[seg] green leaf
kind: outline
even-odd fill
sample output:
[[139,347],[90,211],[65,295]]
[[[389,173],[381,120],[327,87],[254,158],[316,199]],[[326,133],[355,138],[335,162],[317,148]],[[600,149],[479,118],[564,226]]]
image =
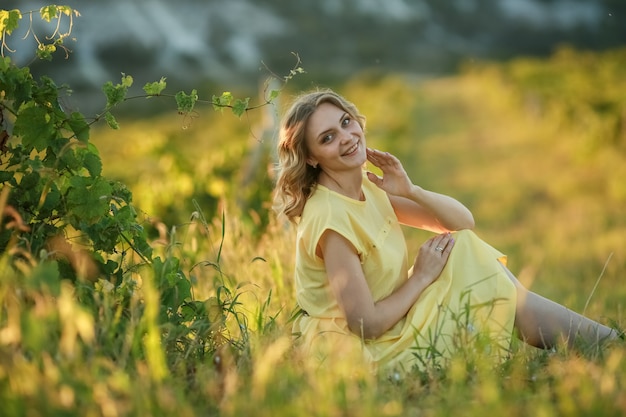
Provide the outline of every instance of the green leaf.
[[68,122],[70,128],[76,137],[80,142],[87,143],[89,139],[89,126],[86,121],[84,117],[81,113],[77,112],[73,112]]
[[92,223],[109,212],[110,208],[110,201],[112,189],[109,183],[105,180],[101,178],[94,179],[74,176],[70,180],[71,185],[67,194],[67,199],[68,211],[73,212],[80,223],[81,220],[88,223]]
[[37,172],[31,172],[25,175],[24,175],[20,183],[20,188],[27,190],[36,188],[36,187],[39,182],[40,178],[41,178],[39,173]]
[[133,239],[133,249],[138,253],[144,257],[148,259],[152,259],[153,248],[152,248],[143,235],[135,235]]
[[221,96],[215,96],[215,94],[212,98],[212,102],[214,110],[223,110],[224,107],[230,106],[230,105],[232,101],[233,97],[231,93],[227,91],[226,91],[221,94]]
[[286,81],[289,81],[295,77],[296,75],[305,73],[304,69],[301,67],[297,67],[290,70],[288,75],[284,77],[285,82]]
[[[0,74],[1,74],[0,78],[0,82],[5,82],[5,74],[2,74],[11,68],[11,59],[8,57],[0,57]],[[0,13],[2,12],[1,10]]]
[[107,111],[104,116],[107,123],[109,127],[115,130],[118,130],[120,127],[116,119],[111,113]]
[[73,12],[76,16],[80,16],[81,15],[77,11],[66,5],[57,5],[57,6],[59,13],[62,13],[68,16],[70,16]]
[[11,63],[11,59],[7,56],[2,56],[4,57],[0,57],[0,83],[4,84],[7,80],[6,79],[6,72],[12,67]]
[[112,210],[114,217],[121,227],[121,230],[130,230],[135,223],[136,214],[131,206],[126,205],[118,209]]
[[107,275],[111,275],[116,271],[119,266],[118,262],[111,260],[107,260],[106,263],[102,262],[101,262],[100,266],[102,271]]
[[74,150],[68,147],[62,154],[59,159],[63,163],[65,167],[72,171],[79,171],[82,167],[82,162],[76,154]]
[[[38,105],[44,108],[52,108],[61,112],[63,111],[59,105],[59,88],[51,78],[45,75],[40,78],[40,83],[34,83],[32,91],[32,97],[35,102]],[[65,114],[58,116],[61,118],[65,119]]]
[[191,298],[191,283],[181,272],[177,276],[177,280],[175,286],[177,291],[178,301],[176,304],[179,305],[183,303],[183,301],[190,300]]
[[0,170],[0,183],[4,183],[14,178],[14,172],[2,170]]
[[103,85],[102,89],[107,99],[107,109],[112,107],[124,101],[126,97],[128,88],[132,86],[133,82],[132,76],[122,74],[121,83],[114,85],[110,80]]
[[43,20],[49,23],[58,16],[58,7],[55,5],[47,5],[49,6],[45,6],[40,9],[40,15]]
[[174,257],[168,258],[163,262],[159,257],[154,260],[153,265],[157,287],[161,293],[161,302],[163,307],[168,307],[175,311],[186,301],[191,299],[191,284],[180,269],[180,260]]
[[14,108],[18,109],[22,104],[32,100],[33,80],[28,67],[20,68],[14,65],[8,57],[6,57],[1,60],[2,64],[0,70],[0,90],[4,91],[5,98],[14,101]]
[[9,36],[19,26],[19,22],[22,18],[21,12],[17,8],[12,10],[0,10],[0,33],[7,33]]
[[127,91],[121,84],[115,85],[110,81],[109,81],[104,84],[103,88],[103,92],[104,92],[107,99],[107,108],[112,107],[124,101]]
[[94,178],[100,176],[102,171],[102,162],[100,158],[97,154],[91,153],[86,153],[84,156],[83,165],[88,171],[91,177]]
[[21,84],[25,83],[32,84],[33,82],[29,69],[26,67],[20,68],[15,65],[9,57],[2,57],[0,60],[0,86],[2,86],[3,90],[8,90],[7,93],[8,94],[16,89],[16,84]]
[[48,216],[52,215],[53,210],[57,209],[61,201],[61,195],[56,185],[52,182],[50,189],[45,196],[45,199],[40,209],[40,216]]
[[118,181],[111,182],[113,189],[112,194],[117,201],[123,201],[129,204],[132,200],[132,194],[130,190],[126,186],[126,185]]
[[193,89],[189,94],[184,93],[186,92],[181,91],[176,94],[175,97],[179,113],[183,114],[187,114],[192,112],[198,99],[197,90]]
[[81,223],[81,230],[89,236],[93,245],[93,249],[97,251],[112,252],[120,241],[121,237],[119,226],[116,218],[107,213],[107,215],[101,216],[93,223],[87,226]]
[[191,321],[195,319],[198,315],[202,314],[206,314],[206,310],[204,307],[204,303],[200,301],[190,301],[183,304],[180,309],[180,313],[184,321]]
[[133,77],[129,75],[123,74],[122,73],[121,85],[124,87],[128,88],[132,86],[133,82]]
[[162,91],[166,88],[166,81],[165,83],[166,78],[162,77],[159,81],[145,84],[143,88],[144,92],[149,95],[152,96],[156,96],[160,95]]
[[43,170],[44,166],[43,162],[37,154],[34,158],[29,160],[25,162],[25,165],[30,168],[31,171],[38,171]]
[[53,57],[53,53],[56,52],[56,46],[53,44],[46,44],[40,43],[37,48],[36,54],[38,58],[43,60],[50,61],[51,61]]
[[22,141],[25,146],[34,148],[38,151],[44,150],[51,139],[55,137],[56,131],[51,115],[47,109],[39,107],[27,107],[19,113],[14,128],[14,135],[22,137]]
[[242,100],[243,99],[236,99],[232,107],[232,110],[234,114],[238,117],[240,117],[247,111],[250,98],[249,97]]
[[272,101],[276,99],[280,94],[280,90],[271,90],[268,99],[268,101]]

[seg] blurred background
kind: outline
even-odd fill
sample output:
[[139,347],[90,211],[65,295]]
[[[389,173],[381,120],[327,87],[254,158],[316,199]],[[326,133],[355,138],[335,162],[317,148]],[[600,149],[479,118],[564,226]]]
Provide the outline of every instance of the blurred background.
[[[188,221],[197,201],[207,217],[227,215],[249,225],[253,238],[261,239],[271,221],[272,147],[280,111],[299,90],[331,86],[355,102],[368,119],[368,144],[396,153],[403,160],[411,177],[421,186],[457,197],[475,213],[478,234],[509,255],[511,268],[529,287],[580,310],[593,293],[589,314],[620,316],[626,289],[626,3],[622,0],[213,0],[69,0],[65,3],[82,13],[73,21],[72,36],[65,43],[72,53],[59,50],[52,61],[31,63],[33,75],[49,75],[59,84],[68,83],[73,92],[63,104],[90,117],[102,110],[105,102],[100,86],[107,81],[119,82],[122,73],[134,76],[133,96],[146,83],[167,77],[168,93],[196,88],[202,101],[227,90],[258,103],[265,81],[275,75],[284,91],[275,105],[248,112],[241,119],[199,104],[194,115],[178,116],[173,99],[132,100],[114,110],[122,126],[118,132],[96,124],[91,134],[103,157],[105,175],[125,182],[133,191],[135,203],[156,235],[165,228]],[[32,62],[32,50],[18,32],[7,41],[20,65]],[[38,10],[46,1],[2,1],[3,9]],[[428,235],[407,230],[411,254]],[[305,70],[283,86],[279,81],[297,64]],[[38,36],[48,30],[36,18],[33,27]],[[592,290],[598,278],[603,280],[596,294]],[[20,29],[25,34],[29,27],[25,18]]]
[[[268,70],[283,75],[294,65],[292,53],[298,53],[309,76],[301,81],[305,85],[339,83],[362,71],[397,72],[426,77],[454,73],[462,63],[476,59],[505,60],[518,56],[547,57],[563,44],[586,50],[605,50],[623,45],[626,40],[626,3],[620,0],[304,0],[297,1],[269,0],[69,0],[64,3],[78,10],[81,14],[74,25],[71,38],[65,44],[73,53],[66,61],[62,50],[52,62],[38,62],[32,67],[35,74],[50,74],[60,82],[70,82],[75,94],[98,93],[103,82],[119,79],[120,73],[132,74],[139,84],[166,76],[173,88],[197,88],[205,84],[245,89],[256,88],[259,78],[266,78]],[[3,0],[3,9],[17,7],[23,11],[36,10],[48,3],[44,0]],[[17,58],[22,64],[31,59],[31,49],[19,45]],[[91,101],[82,98],[75,104],[90,110]],[[9,45],[16,47],[20,37],[15,34]],[[42,24],[35,18],[36,29]],[[24,21],[22,33],[28,29]]]

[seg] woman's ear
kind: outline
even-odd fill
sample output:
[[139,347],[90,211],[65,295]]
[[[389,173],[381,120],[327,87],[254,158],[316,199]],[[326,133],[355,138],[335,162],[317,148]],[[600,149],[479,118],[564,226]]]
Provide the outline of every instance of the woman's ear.
[[318,163],[315,159],[311,158],[307,158],[307,164],[314,168],[316,168],[318,167]]

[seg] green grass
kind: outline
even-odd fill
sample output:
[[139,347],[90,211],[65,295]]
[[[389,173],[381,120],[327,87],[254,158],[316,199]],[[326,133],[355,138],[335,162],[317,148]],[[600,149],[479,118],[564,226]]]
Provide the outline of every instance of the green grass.
[[[45,264],[23,262],[20,271],[11,270],[5,256],[0,265],[0,414],[4,416],[185,416],[208,415],[231,416],[405,416],[494,415],[521,416],[620,416],[626,414],[626,345],[619,341],[600,351],[540,351],[516,342],[510,359],[500,364],[490,363],[470,349],[462,349],[447,364],[401,375],[374,375],[347,358],[338,358],[334,365],[317,368],[292,348],[289,319],[295,306],[293,288],[294,230],[274,223],[268,211],[271,176],[267,168],[268,156],[257,167],[249,163],[253,148],[270,144],[258,142],[258,121],[205,112],[184,129],[181,119],[169,116],[141,121],[121,120],[121,131],[96,130],[91,137],[102,154],[106,175],[129,184],[158,254],[165,260],[179,259],[181,270],[193,285],[193,298],[204,302],[209,325],[204,338],[158,323],[159,300],[149,271],[131,270],[128,278],[138,286],[111,292],[104,283],[59,284]],[[397,153],[418,185],[457,197],[473,210],[479,235],[508,255],[510,268],[533,290],[601,321],[624,328],[626,249],[626,155],[620,145],[598,139],[609,119],[584,107],[590,93],[575,80],[586,79],[593,84],[595,71],[572,65],[566,52],[548,61],[522,61],[500,66],[476,66],[455,77],[419,82],[408,77],[356,78],[341,89],[368,117],[368,144]],[[549,77],[551,68],[576,72],[556,90],[543,81],[539,90],[531,81]],[[415,252],[428,233],[406,230],[410,254]],[[598,56],[607,63],[601,77],[618,82],[620,76],[609,77],[610,57]],[[257,172],[250,183],[243,171]]]

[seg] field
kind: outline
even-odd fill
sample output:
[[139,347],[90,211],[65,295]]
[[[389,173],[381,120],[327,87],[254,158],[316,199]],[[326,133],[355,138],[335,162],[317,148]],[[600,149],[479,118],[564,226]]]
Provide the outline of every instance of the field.
[[[9,256],[2,257],[0,292],[0,414],[4,416],[250,415],[285,416],[445,416],[452,415],[621,416],[626,414],[626,344],[618,341],[602,350],[542,351],[515,342],[510,359],[501,364],[491,364],[470,350],[462,351],[447,364],[403,375],[376,375],[352,366],[349,357],[331,369],[310,367],[292,347],[289,321],[295,307],[292,278],[294,229],[277,223],[269,209],[272,181],[274,119],[295,92],[284,91],[275,107],[267,107],[240,118],[201,107],[193,117],[167,114],[147,119],[117,116],[122,129],[94,128],[90,135],[102,158],[104,175],[128,185],[142,226],[147,230],[155,261],[148,269],[127,246],[118,250],[127,265],[121,282],[102,275],[92,280],[60,280],[53,266],[37,259],[17,271],[9,266]],[[417,185],[456,197],[473,211],[479,235],[508,255],[510,268],[530,289],[615,328],[626,328],[626,215],[626,50],[594,54],[562,50],[546,61],[520,59],[506,64],[473,63],[451,78],[424,79],[404,74],[362,74],[335,88],[357,104],[367,118],[368,145],[396,153]],[[423,231],[405,230],[411,255],[429,235]]]

